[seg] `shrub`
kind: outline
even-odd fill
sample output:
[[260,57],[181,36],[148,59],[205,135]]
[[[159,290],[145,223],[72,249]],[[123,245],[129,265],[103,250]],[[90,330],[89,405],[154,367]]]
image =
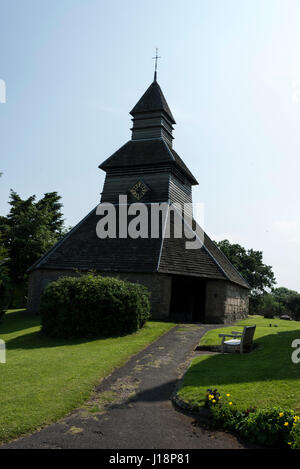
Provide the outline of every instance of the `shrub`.
[[226,404],[220,403],[220,405],[215,406],[211,408],[213,418],[213,422],[216,427],[221,427],[226,430],[233,431],[237,431],[237,426],[243,417],[243,413],[239,411],[234,407],[230,407]]
[[236,432],[243,438],[248,441],[266,446],[270,446],[283,447],[288,445],[295,449],[300,449],[300,418],[295,414],[293,410],[282,409],[277,407],[262,409],[257,409],[253,407],[246,410],[238,410],[227,398],[227,402],[221,402],[221,394],[216,404],[210,406],[214,425],[230,431]]
[[206,399],[205,403],[206,407],[209,407],[213,405],[217,405],[220,399],[220,394],[217,389],[212,389],[208,388],[206,394]]
[[42,296],[41,302],[42,330],[47,336],[64,338],[75,337],[89,337],[122,335],[133,332],[141,328],[150,316],[150,309],[149,292],[144,286],[127,282],[114,278],[104,277],[88,274],[80,277],[61,277],[56,281],[48,284]]
[[273,318],[277,315],[278,315],[280,310],[279,308],[279,304],[275,298],[270,294],[265,294],[262,299],[261,308],[261,312],[264,316],[266,318]]
[[290,432],[293,425],[293,418],[294,414],[293,411],[287,410],[283,410],[279,408],[272,408],[268,409],[261,409],[256,412],[250,414],[240,422],[238,424],[236,429],[242,437],[252,442],[262,444],[268,446],[282,446],[288,444],[290,437]]
[[296,292],[290,295],[287,301],[287,309],[290,314],[292,314],[293,318],[296,320],[300,320],[300,295]]
[[290,435],[290,439],[289,443],[293,449],[300,449],[300,426],[299,422],[295,422],[293,425],[293,428]]

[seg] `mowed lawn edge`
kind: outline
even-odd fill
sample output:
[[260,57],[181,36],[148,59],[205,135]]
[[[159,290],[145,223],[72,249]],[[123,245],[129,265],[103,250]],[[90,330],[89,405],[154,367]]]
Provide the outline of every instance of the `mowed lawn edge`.
[[300,412],[300,365],[294,364],[290,358],[294,349],[291,346],[293,339],[300,339],[300,322],[276,319],[266,319],[260,316],[249,316],[246,320],[239,321],[236,325],[208,331],[201,340],[200,345],[219,345],[221,340],[218,335],[224,332],[231,333],[232,329],[242,331],[243,326],[256,324],[255,343],[257,347],[250,354],[223,354],[209,355],[205,354],[193,359],[184,377],[177,394],[179,398],[188,404],[196,408],[205,405],[205,395],[208,388],[217,389],[223,396],[228,393],[234,407],[244,410],[250,407],[263,408],[279,406]]
[[0,338],[6,342],[6,364],[0,364],[0,442],[5,442],[17,437],[30,433],[48,424],[58,420],[85,402],[102,379],[107,376],[115,369],[121,366],[136,354],[174,327],[174,323],[150,321],[138,332],[120,337],[96,339],[80,339],[68,340],[47,338],[40,333],[40,317],[28,314],[25,310],[14,310],[8,312],[0,326]]

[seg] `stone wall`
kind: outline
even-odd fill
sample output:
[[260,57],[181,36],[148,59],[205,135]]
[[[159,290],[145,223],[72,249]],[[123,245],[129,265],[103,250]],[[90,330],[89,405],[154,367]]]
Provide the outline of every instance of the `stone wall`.
[[213,324],[223,323],[224,321],[225,308],[226,296],[226,284],[227,282],[219,280],[208,280],[206,287],[206,295],[205,318],[205,322]]
[[136,283],[140,283],[144,285],[148,288],[151,293],[151,311],[153,319],[169,320],[169,314],[171,298],[172,279],[171,276],[166,275],[157,273],[120,273],[116,274],[104,274],[110,276],[115,276],[121,279]]
[[[231,323],[239,319],[247,317],[249,306],[249,291],[244,288],[230,282],[221,280],[207,280],[206,291],[205,322],[213,324],[222,323]],[[151,306],[153,319],[169,320],[172,285],[172,276],[156,273],[101,273],[100,271],[99,275],[115,277],[132,282],[137,282],[146,286],[151,291]],[[39,309],[41,294],[48,283],[57,279],[62,276],[78,276],[79,274],[74,271],[37,269],[30,274],[28,294],[27,310],[31,312],[38,313]]]
[[27,303],[27,311],[34,313],[39,313],[39,309],[41,296],[43,291],[47,284],[58,279],[59,277],[64,276],[78,276],[78,273],[72,270],[69,271],[65,270],[62,271],[56,270],[37,269],[32,272],[29,277]]
[[[101,275],[115,277],[132,282],[137,282],[146,286],[151,291],[151,306],[153,319],[169,319],[169,312],[171,296],[171,276],[155,273],[105,273],[98,273]],[[60,276],[78,276],[79,274],[74,271],[37,269],[30,274],[29,281],[27,308],[28,311],[38,313],[39,309],[41,296],[44,289],[49,282],[57,280]]]
[[227,281],[217,280],[208,280],[206,290],[206,310],[205,321],[211,323],[231,323],[237,320],[247,317],[249,309],[249,290]]
[[225,304],[225,314],[224,323],[231,323],[237,320],[242,319],[247,317],[249,312],[249,290],[232,283],[227,282],[227,298]]

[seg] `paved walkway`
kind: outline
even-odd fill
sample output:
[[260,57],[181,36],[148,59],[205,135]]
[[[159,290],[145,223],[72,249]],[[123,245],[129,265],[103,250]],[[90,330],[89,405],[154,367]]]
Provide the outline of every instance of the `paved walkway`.
[[193,418],[175,410],[169,398],[187,366],[194,350],[200,338],[208,329],[217,326],[182,325],[174,328],[151,345],[130,359],[127,363],[101,382],[93,398],[81,409],[77,410],[62,420],[31,435],[2,446],[2,448],[96,448],[119,449],[176,449],[211,448],[215,449],[228,448],[244,448],[233,436],[220,432],[211,432],[203,429],[196,425]]

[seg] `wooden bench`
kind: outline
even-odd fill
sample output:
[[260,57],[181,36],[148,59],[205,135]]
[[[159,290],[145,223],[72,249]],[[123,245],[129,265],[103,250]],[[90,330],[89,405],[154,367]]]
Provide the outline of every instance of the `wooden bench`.
[[[229,351],[235,351],[239,350],[241,353],[248,352],[252,350],[253,341],[256,325],[254,326],[245,326],[242,332],[238,332],[234,331],[230,334],[218,334],[222,338],[221,349],[222,353]],[[232,338],[229,340],[224,340],[228,337]]]

